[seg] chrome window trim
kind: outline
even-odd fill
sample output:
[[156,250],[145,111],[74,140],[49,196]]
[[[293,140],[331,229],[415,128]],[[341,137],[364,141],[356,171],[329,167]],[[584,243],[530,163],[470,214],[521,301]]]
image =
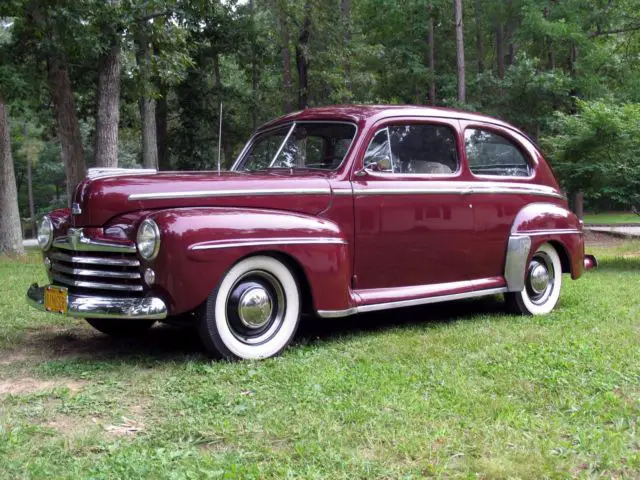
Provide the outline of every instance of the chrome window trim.
[[79,280],[75,280],[62,275],[52,274],[51,278],[53,281],[63,285],[78,287],[83,288],[106,290],[126,291],[137,292],[143,291],[143,285],[132,285],[116,284]]
[[121,266],[124,267],[136,267],[140,266],[140,262],[137,260],[122,259],[103,257],[91,257],[73,256],[60,252],[53,252],[48,256],[52,259],[72,263],[95,265]]
[[[297,120],[292,122],[296,124],[321,123],[350,125],[355,128],[354,134],[350,145],[340,165],[330,170],[325,170],[328,172],[332,172],[336,171],[341,167],[352,152],[357,139],[358,138],[359,128],[357,123],[351,121],[329,120],[317,119],[319,120]],[[263,130],[256,131],[248,140],[230,169],[230,171],[241,171],[243,170],[236,170],[240,162],[244,157],[248,148],[252,145],[258,136],[279,128],[286,126],[289,122],[282,122],[284,123],[277,124]]]
[[[81,318],[98,318],[129,319],[133,321],[137,319],[160,320],[166,318],[168,314],[168,309],[164,301],[158,297],[143,297],[145,298],[90,296],[75,295],[69,291],[68,296],[68,303],[67,316]],[[27,298],[29,305],[41,311],[46,312],[44,305],[44,288],[34,284],[28,289]]]
[[329,244],[346,245],[347,241],[337,238],[312,237],[314,238],[282,238],[254,239],[243,241],[216,241],[212,242],[195,244],[190,246],[188,250],[204,250],[228,248],[261,246],[278,245],[295,245],[318,244]]
[[120,244],[96,240],[90,239],[85,237],[82,228],[70,228],[65,236],[54,239],[52,247],[62,249],[74,251],[93,251],[106,252],[129,253],[135,253],[137,250],[135,244]]
[[125,272],[101,270],[80,269],[69,267],[55,263],[53,263],[50,270],[65,274],[72,275],[92,277],[98,277],[120,279],[140,279],[141,277],[140,273],[136,272]]
[[269,164],[269,168],[272,168],[273,165],[282,151],[289,139],[296,126],[296,122],[293,122],[280,146],[273,157],[270,163]]
[[507,288],[502,287],[498,288],[479,290],[461,293],[444,295],[407,300],[403,300],[397,301],[358,306],[343,310],[318,310],[318,315],[323,318],[339,318],[359,313],[363,313],[389,309],[423,305],[434,303],[464,299],[497,294],[506,292]]
[[162,192],[152,193],[132,194],[128,196],[128,201],[154,200],[163,199],[181,199],[237,196],[241,195],[252,196],[302,195],[322,195],[331,193],[331,189],[328,185],[326,188],[281,188],[259,189],[216,190],[194,191],[172,192]]

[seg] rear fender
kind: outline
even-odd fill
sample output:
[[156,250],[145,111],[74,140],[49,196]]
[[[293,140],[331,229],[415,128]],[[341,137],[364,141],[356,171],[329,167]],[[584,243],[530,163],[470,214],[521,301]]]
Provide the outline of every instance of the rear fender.
[[309,287],[315,310],[332,310],[350,308],[349,288],[351,275],[348,245],[338,226],[332,222],[312,216],[282,211],[239,208],[204,208],[160,210],[147,217],[155,220],[161,231],[161,250],[153,265],[157,280],[154,288],[167,299],[171,316],[192,310],[202,303],[227,271],[242,258],[258,254],[278,255],[299,266]]
[[584,267],[584,241],[581,223],[575,214],[560,205],[549,203],[533,203],[524,207],[517,215],[513,223],[508,244],[505,268],[505,278],[509,291],[521,291],[524,287],[526,268],[534,252],[544,243],[551,243],[557,250],[563,266],[563,272],[570,273],[573,279],[577,279],[582,275]]

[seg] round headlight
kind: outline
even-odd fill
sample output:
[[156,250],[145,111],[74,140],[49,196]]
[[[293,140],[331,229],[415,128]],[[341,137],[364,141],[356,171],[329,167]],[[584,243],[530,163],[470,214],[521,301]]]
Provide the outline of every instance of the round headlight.
[[140,254],[145,260],[151,260],[157,256],[160,246],[160,232],[156,223],[150,219],[146,219],[139,226],[137,234],[137,247]]
[[53,238],[53,224],[48,216],[44,216],[41,221],[37,229],[37,238],[38,244],[42,250],[48,250],[52,244]]

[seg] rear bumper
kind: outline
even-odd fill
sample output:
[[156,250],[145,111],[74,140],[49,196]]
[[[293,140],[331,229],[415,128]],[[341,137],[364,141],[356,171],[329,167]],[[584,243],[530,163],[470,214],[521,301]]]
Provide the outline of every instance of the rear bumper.
[[593,269],[598,267],[598,262],[595,256],[593,255],[585,255],[584,258],[584,271],[588,270]]
[[[157,297],[134,298],[123,297],[79,296],[68,292],[68,307],[66,315],[73,317],[90,318],[160,320],[166,318],[168,313],[167,307],[163,300]],[[34,284],[27,291],[27,302],[33,307],[43,312],[47,311],[44,305],[44,288]]]

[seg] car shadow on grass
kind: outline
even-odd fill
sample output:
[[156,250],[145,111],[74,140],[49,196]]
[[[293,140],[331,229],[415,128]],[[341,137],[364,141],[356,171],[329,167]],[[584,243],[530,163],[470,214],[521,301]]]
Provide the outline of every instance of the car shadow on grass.
[[[109,362],[113,361],[124,362],[145,360],[160,361],[207,361],[209,358],[194,328],[158,324],[138,337],[122,339],[108,336],[94,330],[83,322],[71,327],[52,327],[35,330],[18,346],[21,357],[25,354],[40,361],[68,360]],[[452,322],[470,320],[477,315],[489,315],[504,314],[504,303],[498,296],[469,300],[436,304],[370,313],[335,319],[323,319],[312,317],[303,317],[292,347],[304,345],[330,343],[347,335],[367,335],[374,332],[400,328],[439,328]]]
[[640,273],[640,256],[621,256],[619,257],[612,257],[599,260],[598,269],[597,271],[615,271],[622,272],[626,271],[631,272]]

